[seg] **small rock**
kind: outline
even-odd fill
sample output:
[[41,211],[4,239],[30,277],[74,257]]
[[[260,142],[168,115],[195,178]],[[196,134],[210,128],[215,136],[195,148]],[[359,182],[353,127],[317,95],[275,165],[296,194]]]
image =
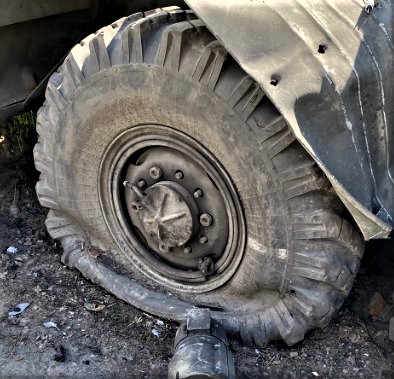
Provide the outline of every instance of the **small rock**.
[[26,206],[26,210],[31,214],[38,214],[39,212],[39,208],[36,207],[30,203],[29,202]]
[[298,352],[290,352],[290,358],[293,358],[298,356]]
[[369,304],[370,317],[371,316],[373,318],[377,318],[383,311],[386,305],[386,302],[383,297],[379,292],[375,292]]
[[153,329],[152,330],[152,335],[158,338],[160,337],[160,335],[158,331],[159,330]]
[[7,253],[11,254],[15,254],[19,251],[18,250],[16,247],[12,246],[11,246],[7,248]]
[[14,204],[12,204],[10,208],[10,214],[15,217],[19,215],[20,211],[18,207]]
[[394,318],[393,316],[390,320],[389,327],[389,339],[394,342]]
[[362,341],[362,337],[360,335],[353,333],[349,336],[350,341],[355,344],[358,343],[360,343]]

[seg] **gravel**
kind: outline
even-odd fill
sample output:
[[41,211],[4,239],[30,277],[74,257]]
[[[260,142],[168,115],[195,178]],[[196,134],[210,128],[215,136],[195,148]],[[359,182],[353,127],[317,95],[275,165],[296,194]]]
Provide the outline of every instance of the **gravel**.
[[[20,163],[3,160],[0,164],[0,284],[2,291],[0,298],[0,378],[19,378],[62,377],[85,378],[166,378],[167,365],[171,356],[177,324],[141,312],[119,300],[85,279],[78,272],[68,269],[60,263],[61,248],[46,232],[44,223],[47,211],[38,204],[34,190],[37,175],[29,158]],[[238,378],[269,378],[273,379],[310,378],[394,378],[394,343],[389,337],[389,320],[393,328],[394,251],[392,242],[378,241],[367,245],[367,252],[353,291],[335,318],[326,328],[309,332],[303,341],[290,348],[280,342],[270,343],[266,349],[245,348],[236,339],[230,344],[235,356]],[[384,308],[372,321],[368,306],[374,293],[379,293],[385,300]],[[17,216],[10,214],[16,181],[20,192]],[[20,314],[12,318],[8,315],[20,303],[31,304]],[[17,251],[7,251],[12,245]]]

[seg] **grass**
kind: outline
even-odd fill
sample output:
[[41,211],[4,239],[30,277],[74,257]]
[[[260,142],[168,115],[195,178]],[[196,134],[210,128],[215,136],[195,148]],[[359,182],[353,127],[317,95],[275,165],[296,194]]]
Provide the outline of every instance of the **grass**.
[[0,157],[18,158],[27,153],[32,147],[35,141],[35,126],[36,118],[34,113],[30,111],[25,113],[3,121],[0,121]]

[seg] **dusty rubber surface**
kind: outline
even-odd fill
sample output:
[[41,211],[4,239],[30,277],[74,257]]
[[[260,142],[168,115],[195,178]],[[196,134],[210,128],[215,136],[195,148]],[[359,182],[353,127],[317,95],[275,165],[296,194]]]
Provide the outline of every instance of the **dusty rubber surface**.
[[[67,269],[60,262],[61,250],[47,234],[44,224],[47,210],[39,206],[34,189],[36,177],[30,161],[27,165],[2,161],[0,168],[0,377],[25,378],[60,377],[93,378],[166,378],[167,365],[171,355],[176,325],[165,320],[163,326],[157,324],[157,319],[130,307],[84,279],[78,272]],[[394,343],[388,340],[387,318],[394,313],[391,296],[394,289],[393,267],[394,257],[387,252],[394,247],[379,243],[369,246],[359,275],[349,298],[331,323],[324,329],[310,332],[304,341],[290,348],[281,343],[271,343],[265,350],[242,347],[236,340],[232,342],[239,378],[315,378],[316,374],[323,378],[394,378]],[[381,292],[387,301],[386,309],[378,321],[365,324],[362,320],[372,295],[376,291]],[[12,202],[15,179],[19,179],[21,198],[19,202],[20,214],[16,219],[9,214],[9,208]],[[18,317],[11,318],[7,315],[18,303],[29,302],[30,306]],[[105,307],[101,312],[89,311],[83,307],[86,302]],[[44,328],[43,323],[53,321],[59,328]],[[19,251],[15,254],[6,253],[8,246],[15,246]],[[153,328],[157,330],[159,337],[152,335]]]

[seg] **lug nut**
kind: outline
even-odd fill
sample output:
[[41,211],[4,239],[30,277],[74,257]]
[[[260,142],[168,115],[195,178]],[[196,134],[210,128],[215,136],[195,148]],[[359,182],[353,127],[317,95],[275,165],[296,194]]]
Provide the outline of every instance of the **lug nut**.
[[163,253],[167,253],[169,252],[169,248],[166,244],[162,243],[160,243],[159,246],[160,251]]
[[137,184],[139,188],[143,188],[146,187],[146,181],[144,179],[140,179]]
[[156,180],[159,179],[162,175],[162,171],[159,167],[155,166],[152,166],[150,170],[150,174],[151,178]]
[[207,213],[204,213],[200,215],[200,224],[205,227],[208,227],[212,225],[213,221],[213,219],[211,215]]
[[184,251],[185,254],[190,254],[192,252],[192,248],[189,246],[185,246],[183,251]]
[[184,177],[184,175],[182,171],[179,170],[175,172],[175,178],[179,180],[183,179]]
[[197,189],[193,192],[195,193],[193,194],[195,198],[199,198],[203,196],[203,193],[201,189]]
[[214,263],[211,258],[207,257],[203,258],[205,259],[199,261],[198,270],[204,275],[209,275],[213,273],[215,269]]
[[204,244],[208,242],[208,237],[204,235],[202,235],[201,237],[200,235],[199,242],[202,244]]

